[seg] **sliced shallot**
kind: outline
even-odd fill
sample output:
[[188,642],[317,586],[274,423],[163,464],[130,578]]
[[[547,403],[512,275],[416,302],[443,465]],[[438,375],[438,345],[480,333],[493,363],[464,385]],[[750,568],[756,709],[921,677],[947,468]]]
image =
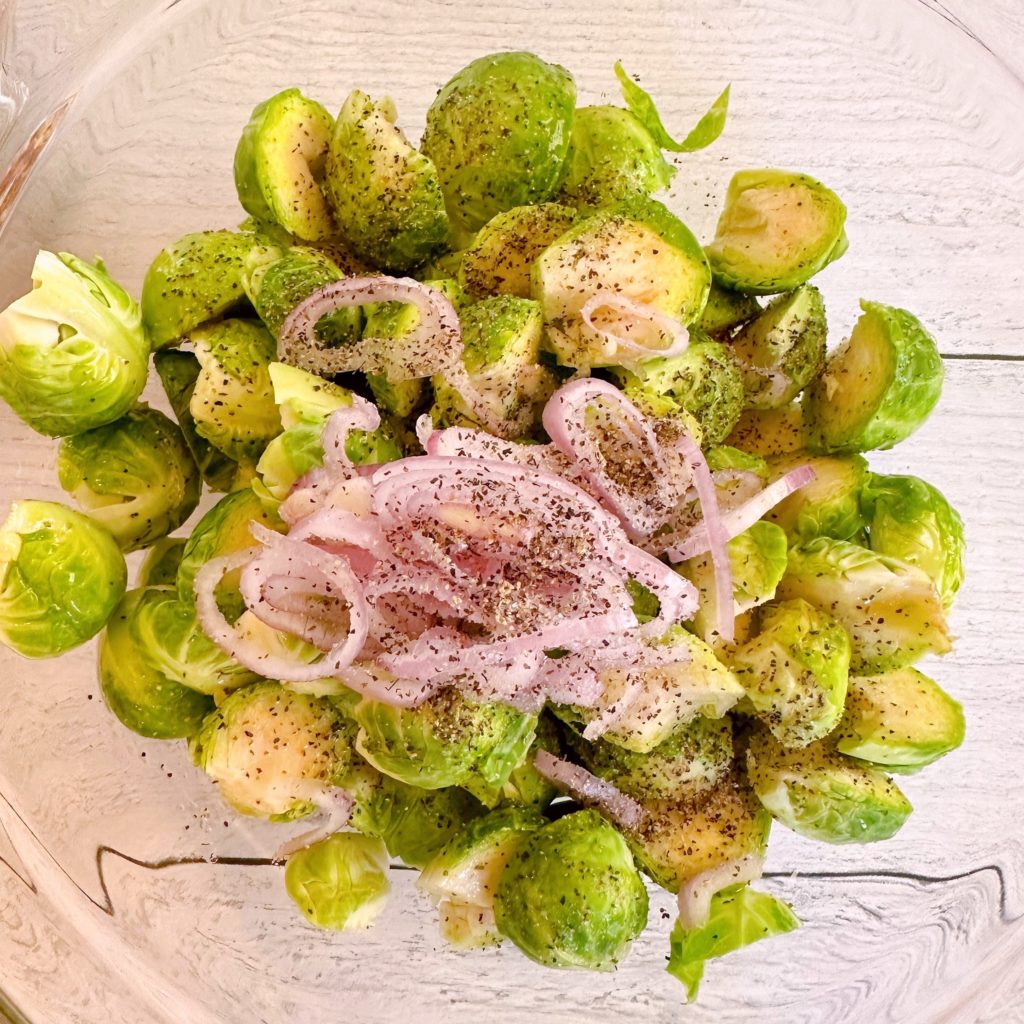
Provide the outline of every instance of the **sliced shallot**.
[[762,876],[764,862],[763,857],[755,854],[747,854],[738,858],[702,872],[684,884],[679,890],[678,897],[679,919],[685,929],[690,930],[702,927],[708,922],[712,897],[718,892],[733,885],[747,883]]
[[639,828],[647,815],[643,807],[636,801],[622,792],[609,782],[600,778],[583,768],[543,750],[538,750],[534,758],[534,764],[540,774],[581,803],[598,808],[611,820],[622,827],[631,830]]
[[[605,339],[606,345],[604,355],[617,365],[626,365],[655,357],[670,357],[682,354],[689,345],[689,335],[685,327],[677,320],[648,304],[643,304],[611,290],[600,290],[590,297],[581,308],[580,314],[586,326]],[[654,329],[665,344],[655,346],[637,343],[629,336],[631,332],[640,333],[645,327]],[[619,316],[614,330],[608,329],[595,321],[595,314],[606,308]],[[623,322],[622,315],[632,318],[632,322]]]

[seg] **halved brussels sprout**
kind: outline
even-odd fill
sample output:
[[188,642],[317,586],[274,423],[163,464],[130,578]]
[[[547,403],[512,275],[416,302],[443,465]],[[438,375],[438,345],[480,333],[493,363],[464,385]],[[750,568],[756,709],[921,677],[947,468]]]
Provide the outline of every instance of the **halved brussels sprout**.
[[13,302],[0,315],[0,395],[20,418],[39,433],[57,437],[78,433],[113,422],[135,404],[146,382],[149,350],[136,304],[110,276],[99,259],[94,266],[68,253],[39,252],[32,269],[33,290]]
[[704,452],[709,469],[714,473],[735,474],[752,474],[758,478],[762,484],[766,484],[772,474],[767,461],[759,455],[749,453],[725,444],[719,444],[708,449]]
[[839,753],[824,740],[801,749],[786,750],[766,731],[759,731],[751,739],[747,754],[747,767],[750,780],[758,799],[777,821],[805,837],[835,844],[872,842],[889,838],[897,832],[912,812],[911,804],[892,781],[880,771]]
[[55,656],[84,643],[100,631],[124,594],[127,574],[124,558],[115,540],[106,529],[84,515],[58,503],[35,500],[14,501],[0,530],[0,643],[29,659]]
[[804,747],[828,734],[836,727],[843,713],[848,683],[851,643],[845,629],[829,616],[798,598],[771,606],[763,612],[759,634],[730,655],[730,663],[746,694],[746,701],[782,745],[788,748]]
[[748,854],[763,855],[767,845],[771,819],[758,802],[739,768],[734,765],[731,771],[710,790],[682,800],[645,800],[643,805],[647,813],[639,828],[626,832],[626,838],[642,870],[658,884],[672,892],[677,892],[689,880],[704,872]]
[[727,340],[736,329],[746,324],[760,314],[761,307],[756,297],[737,292],[712,282],[706,305],[696,326],[700,331],[718,340]]
[[614,371],[623,383],[626,394],[637,404],[656,415],[670,415],[674,407],[685,410],[695,418],[700,427],[704,444],[714,445],[724,441],[736,424],[743,408],[744,398],[743,378],[731,356],[727,344],[697,337],[681,355],[667,358],[654,358],[625,370]]
[[238,463],[214,447],[203,437],[198,434],[190,409],[190,404],[201,369],[199,361],[191,352],[167,350],[154,353],[154,365],[184,438],[206,484],[212,491],[231,491],[239,470]]
[[611,782],[621,791],[639,800],[680,800],[694,797],[711,789],[728,774],[733,760],[732,723],[728,716],[717,720],[700,716],[678,728],[663,742],[646,754],[639,754],[603,739],[591,744],[580,738],[570,742],[580,761],[592,773]]
[[867,520],[870,548],[883,555],[898,558],[924,571],[933,581],[946,608],[950,606],[963,581],[965,545],[963,520],[937,488],[915,476],[871,475],[861,493],[861,505]]
[[259,221],[274,221],[298,239],[309,241],[329,238],[334,230],[330,210],[320,187],[333,127],[333,119],[324,107],[292,88],[278,93],[257,105],[243,131],[234,156],[234,179],[240,202],[246,212]]
[[356,743],[359,753],[378,770],[398,780],[427,790],[454,786],[462,786],[488,806],[494,806],[513,768],[519,763],[535,737],[536,715],[527,715],[504,703],[473,703],[452,687],[446,687],[416,708],[400,708],[367,698],[359,703],[353,712],[361,728]]
[[157,541],[148,549],[138,572],[137,587],[176,586],[177,574],[188,538],[172,537],[164,537]]
[[[102,636],[99,649],[99,680],[105,704],[127,728],[145,737],[167,739],[189,737],[198,732],[214,705],[211,697],[167,674],[164,644],[169,641],[154,626],[153,617],[168,606],[178,604],[172,590],[140,588],[128,592],[111,617]],[[202,648],[201,659],[213,654],[213,661],[231,665],[231,661],[196,628],[189,638]],[[176,669],[183,665],[190,652],[186,646],[170,655]],[[166,625],[168,616],[160,616]]]
[[440,913],[441,936],[458,948],[472,948],[500,942],[495,923],[493,905],[495,888],[514,851],[527,835],[546,825],[546,819],[536,810],[519,807],[503,807],[471,822],[458,832],[424,868],[417,882],[418,887],[428,894]]
[[464,234],[478,230],[495,215],[513,207],[544,202],[551,197],[560,182],[569,149],[575,102],[575,86],[571,74],[560,66],[546,63],[530,52],[504,52],[481,57],[467,65],[442,87],[429,110],[421,148],[437,168],[449,215],[456,230]]
[[390,99],[377,102],[358,90],[348,96],[336,120],[330,145],[325,184],[340,232],[357,256],[389,270],[404,271],[429,259],[446,241],[449,229],[438,173],[429,156],[415,150],[395,123],[397,112]]
[[851,669],[857,672],[877,672],[906,667],[926,654],[945,654],[952,648],[943,607],[933,584],[924,572],[901,561],[870,552],[854,544],[824,537],[790,550],[788,569],[777,590],[780,599],[802,598],[836,618],[846,629],[852,640]]
[[800,466],[811,466],[816,476],[775,506],[766,516],[768,520],[781,526],[792,541],[810,540],[822,536],[846,540],[860,535],[866,524],[861,508],[861,491],[869,477],[868,464],[860,455],[840,456],[814,456],[800,450],[770,459],[773,480]]
[[543,332],[543,320],[540,305],[532,300],[507,295],[482,299],[469,307],[461,314],[464,348],[462,359],[470,381],[471,393],[467,394],[441,376],[433,378],[435,400],[431,415],[435,424],[443,426],[460,425],[487,429],[498,436],[515,439],[529,433],[539,420],[540,412],[559,383],[553,372],[538,362]]
[[576,109],[572,128],[570,153],[558,195],[560,201],[579,207],[600,207],[612,204],[636,195],[647,195],[668,187],[676,170],[664,157],[660,147],[647,128],[631,111],[613,106],[589,106]]
[[803,450],[806,445],[802,406],[797,404],[780,409],[760,410],[747,409],[743,411],[726,440],[728,444],[746,452],[764,457],[769,457]]
[[201,729],[190,739],[191,760],[217,784],[223,800],[242,814],[278,821],[290,821],[313,813],[317,800],[327,791],[337,755],[336,742],[339,726],[338,714],[327,700],[297,693],[274,682],[260,682],[234,691],[203,721]]
[[542,711],[538,718],[534,742],[524,755],[521,761],[512,771],[502,789],[501,803],[528,807],[543,811],[557,796],[558,791],[548,778],[540,773],[534,763],[534,756],[540,749],[559,756],[563,753],[563,746],[557,721],[549,711]]
[[494,911],[499,933],[513,941],[528,957],[549,967],[611,970],[628,952],[631,944],[647,924],[648,894],[624,838],[595,811],[582,809],[528,834],[517,846],[494,891]]
[[[607,292],[687,324],[693,322],[702,312],[710,286],[710,274],[705,256],[688,228],[656,200],[636,196],[583,219],[546,249],[533,265],[533,294],[542,304],[551,347],[562,365],[580,368],[617,365],[637,360],[584,321],[580,311],[594,294]],[[660,327],[649,337],[653,325],[611,305],[595,310],[590,320],[604,332],[618,336],[631,336],[635,344],[650,344],[652,357],[657,355],[657,345],[664,341]]]
[[666,970],[685,985],[689,1002],[696,998],[706,961],[717,958],[766,938],[787,933],[799,927],[800,923],[790,907],[770,894],[751,889],[748,885],[730,887],[713,895],[708,920],[702,927],[687,930],[680,919],[674,927],[670,939],[670,956]]
[[235,311],[245,300],[242,279],[243,264],[251,250],[262,242],[255,234],[223,230],[188,234],[161,251],[149,268],[144,279],[141,301],[142,320],[152,348],[157,350],[179,342],[202,324]]
[[730,182],[714,240],[705,248],[716,281],[721,285],[749,294],[773,294],[795,289],[843,254],[848,246],[844,228],[847,210],[836,194],[808,175],[775,169],[737,171]]
[[281,422],[274,400],[268,369],[270,363],[276,356],[276,342],[260,323],[246,320],[227,320],[220,323],[193,331],[191,337],[201,368],[190,403],[190,410],[198,433],[218,449],[237,461],[255,461],[272,438],[281,432]]
[[928,418],[940,396],[945,371],[934,340],[915,316],[899,308],[861,299],[862,314],[847,341],[829,357],[823,373],[805,393],[802,400],[806,425],[813,447],[826,452],[855,452],[890,448],[913,433]]
[[820,374],[825,364],[827,327],[824,304],[820,291],[812,285],[802,285],[794,291],[778,296],[753,320],[740,329],[731,342],[731,350],[742,371],[748,408],[779,408],[787,406]]
[[469,246],[461,252],[457,274],[460,284],[471,295],[477,297],[502,294],[530,298],[532,290],[531,277],[532,264],[548,246],[570,229],[578,214],[571,208],[554,202],[516,207],[498,214],[482,227]]
[[202,485],[195,461],[178,426],[161,412],[140,405],[112,423],[63,439],[58,450],[57,471],[60,484],[87,514],[108,529],[124,551],[132,551],[156,541],[186,521],[198,504]]
[[960,746],[964,737],[965,725],[962,707],[935,682],[915,669],[908,668],[872,677],[850,677],[845,715],[835,733],[837,749],[844,754],[882,766],[886,771],[904,773],[915,771],[931,763]]

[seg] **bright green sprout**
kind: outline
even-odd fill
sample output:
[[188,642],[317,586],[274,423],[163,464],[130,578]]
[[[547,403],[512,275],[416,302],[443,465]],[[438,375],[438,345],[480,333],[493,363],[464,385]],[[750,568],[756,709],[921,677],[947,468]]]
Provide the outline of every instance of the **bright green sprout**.
[[814,470],[815,478],[778,504],[765,516],[768,520],[779,525],[794,543],[811,540],[821,536],[844,540],[860,536],[866,525],[861,506],[861,493],[869,477],[868,464],[861,455],[835,456],[815,456],[802,451],[771,458],[772,478],[777,478],[798,467],[809,466]]
[[164,537],[154,543],[147,551],[138,572],[137,583],[138,587],[152,587],[165,586],[176,587],[177,574],[188,538],[174,537]]

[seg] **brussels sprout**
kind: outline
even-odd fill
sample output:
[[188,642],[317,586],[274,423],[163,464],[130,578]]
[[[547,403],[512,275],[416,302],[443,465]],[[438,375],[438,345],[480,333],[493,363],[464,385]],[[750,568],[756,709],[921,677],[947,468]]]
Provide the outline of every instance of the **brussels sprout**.
[[439,92],[429,110],[421,149],[436,164],[449,215],[455,228],[463,233],[476,231],[498,213],[519,206],[544,202],[552,196],[561,180],[570,144],[575,101],[575,86],[571,75],[561,66],[548,64],[529,52],[503,52],[479,58],[458,72]]
[[133,406],[145,385],[149,350],[136,304],[109,275],[100,259],[94,266],[68,253],[39,252],[32,267],[33,290],[13,302],[0,315],[0,395],[20,418],[38,432],[55,437],[78,433],[115,421]]
[[643,680],[643,691],[630,707],[603,735],[607,741],[640,754],[649,753],[669,738],[682,726],[693,721],[700,714],[719,719],[743,696],[743,690],[731,671],[717,659],[710,647],[680,627],[673,627],[662,642],[678,650],[680,660],[676,663],[630,671],[623,669],[607,669],[598,673],[604,687],[600,707],[593,709],[557,708],[556,713],[571,724],[586,723],[606,708],[620,700],[637,674]]
[[702,332],[718,340],[726,340],[737,329],[748,323],[760,314],[762,308],[755,297],[730,290],[712,282],[706,305],[696,326]]
[[460,284],[471,295],[477,297],[502,294],[531,298],[531,266],[541,253],[572,226],[578,214],[572,208],[555,203],[543,203],[537,205],[516,207],[496,215],[478,232],[471,245],[461,253],[457,273]]
[[860,301],[863,312],[847,341],[829,357],[824,372],[804,394],[802,401],[808,434],[814,447],[825,452],[854,452],[891,448],[919,428],[939,401],[943,380],[943,365],[934,340],[915,316],[905,310],[864,300]]
[[457,833],[424,868],[417,882],[418,887],[427,893],[440,911],[441,935],[457,948],[470,948],[500,942],[495,923],[493,904],[495,888],[514,851],[527,834],[544,826],[547,820],[535,810],[518,807],[503,807],[471,822]]
[[[734,610],[738,616],[773,598],[777,587],[786,569],[788,558],[787,538],[781,528],[771,523],[760,521],[727,543],[732,578]],[[717,594],[714,568],[710,554],[704,553],[677,566],[677,570],[697,587],[699,596],[699,608],[692,621],[693,630],[708,644],[718,639],[713,611],[717,606]]]
[[660,147],[644,124],[630,111],[614,106],[590,106],[576,109],[572,129],[570,154],[558,196],[561,201],[578,207],[603,207],[637,195],[647,195],[668,187],[677,170],[664,159]]
[[869,477],[867,462],[860,455],[840,456],[813,456],[801,450],[770,459],[772,478],[777,478],[800,466],[810,466],[815,472],[815,478],[781,501],[765,517],[782,527],[793,542],[824,536],[847,540],[860,534],[866,524],[860,505],[861,491]]
[[202,324],[234,311],[246,301],[241,277],[246,256],[261,242],[256,235],[229,231],[208,231],[186,235],[161,251],[147,271],[143,285],[141,302],[142,320],[152,348],[156,350],[177,343]]
[[767,461],[759,455],[748,453],[724,443],[708,448],[705,454],[709,469],[714,473],[739,474],[754,474],[763,484],[768,482],[771,472]]
[[872,842],[889,838],[899,830],[913,810],[909,802],[888,776],[864,763],[838,753],[824,740],[801,749],[786,750],[768,732],[758,732],[751,739],[747,754],[748,775],[758,799],[777,821],[805,837],[835,844]]
[[177,425],[159,411],[140,405],[113,423],[61,440],[57,460],[57,471],[60,484],[89,516],[106,527],[126,552],[146,546],[180,526],[196,508],[202,488],[198,469]]
[[544,750],[558,756],[564,751],[557,720],[547,711],[542,711],[538,718],[535,739],[521,761],[512,771],[502,789],[501,802],[543,810],[556,798],[558,791],[548,778],[540,773],[534,763],[534,757],[538,750]]
[[[611,293],[687,324],[699,317],[710,289],[710,274],[705,256],[688,228],[656,200],[636,196],[583,219],[542,252],[533,267],[533,295],[541,301],[551,347],[562,365],[580,368],[615,365],[636,360],[623,354],[604,334],[585,323],[580,311],[595,293]],[[604,332],[619,336],[634,334],[638,344],[646,339],[643,331],[637,333],[637,315],[608,307],[596,310],[591,319]]]
[[234,691],[203,721],[201,729],[189,740],[193,762],[217,784],[224,800],[242,814],[278,821],[290,821],[313,813],[317,801],[327,790],[336,758],[336,737],[340,727],[337,713],[326,699],[296,693],[274,682],[260,682]]
[[871,475],[861,493],[861,506],[867,519],[871,549],[882,555],[898,558],[924,571],[933,581],[945,607],[949,608],[963,580],[965,544],[963,521],[956,511],[935,487],[914,476]]
[[648,894],[623,837],[595,811],[582,809],[528,834],[517,846],[494,891],[494,912],[499,933],[513,941],[528,957],[549,967],[611,970],[628,952],[631,944],[647,924]]
[[276,353],[276,342],[260,323],[244,320],[228,320],[195,331],[190,335],[202,368],[189,404],[198,434],[236,461],[256,460],[271,439],[281,431],[281,423],[273,396],[268,368]]
[[338,832],[294,853],[288,859],[285,870],[286,891],[308,920],[317,927],[334,930],[355,930],[369,927],[383,908],[390,886],[387,874],[388,865],[387,852],[382,840],[352,832]]
[[388,776],[427,790],[460,785],[487,805],[494,806],[513,768],[519,763],[535,736],[536,717],[499,703],[473,703],[453,688],[445,687],[417,708],[400,708],[366,698],[353,711],[360,726],[356,749],[369,763]]
[[395,123],[397,113],[391,100],[376,102],[364,93],[355,90],[347,98],[335,123],[328,156],[325,186],[341,234],[357,256],[392,271],[404,271],[428,259],[445,243],[449,229],[437,170],[429,158],[412,147]]
[[81,644],[99,632],[124,594],[127,574],[124,557],[110,533],[88,517],[56,502],[23,500],[12,502],[7,518],[0,529],[0,643],[28,658],[53,657]]
[[785,748],[803,747],[824,737],[836,727],[843,713],[848,681],[851,643],[847,633],[839,623],[803,600],[797,599],[769,607],[763,614],[759,634],[731,654],[730,663],[747,695],[746,702]]
[[741,414],[726,441],[730,445],[751,454],[768,457],[799,451],[805,449],[805,432],[802,407],[798,404],[781,409],[761,410],[746,410]]
[[[273,248],[254,249],[247,258],[243,270],[243,287],[263,323],[275,338],[279,336],[282,326],[290,313],[299,303],[324,286],[342,279],[343,273],[325,253],[315,248],[295,246],[287,249]],[[328,347],[356,341],[360,336],[362,316],[359,306],[340,309],[322,318],[314,330],[318,339]]]
[[705,248],[714,276],[718,284],[749,294],[773,294],[795,289],[843,254],[848,246],[844,228],[847,210],[836,194],[810,176],[782,170],[766,169],[738,171],[730,182],[714,240]]
[[935,761],[962,744],[965,728],[963,708],[935,682],[915,669],[908,668],[872,677],[850,677],[845,715],[835,733],[836,748],[844,754],[882,766],[888,771],[900,773],[915,771]]
[[543,318],[539,304],[532,300],[507,295],[483,299],[467,308],[461,316],[464,346],[463,361],[471,386],[471,394],[464,394],[441,375],[433,378],[435,401],[431,414],[436,425],[482,427],[499,436],[514,439],[528,433],[539,419],[541,409],[558,385],[555,375],[538,362],[543,331]]
[[827,327],[824,304],[820,291],[812,285],[802,285],[794,291],[778,296],[752,321],[740,329],[732,340],[732,352],[742,371],[748,408],[784,408],[820,374],[825,364]]
[[852,640],[851,669],[857,672],[876,672],[905,667],[926,654],[945,654],[952,648],[942,604],[930,579],[920,570],[898,560],[878,555],[849,542],[820,538],[790,551],[788,569],[777,590],[778,597],[785,599],[801,597],[832,615],[845,627]]
[[[201,518],[187,541],[177,575],[177,588],[180,599],[187,603],[194,601],[193,587],[196,574],[209,560],[254,546],[255,542],[249,527],[254,520],[271,529],[281,529],[280,522],[266,513],[258,497],[249,487],[225,496]],[[218,604],[228,617],[237,617],[244,607],[237,586],[239,572],[227,574],[217,590]]]
[[[686,351],[679,356],[652,359],[626,370],[614,371],[622,382],[627,396],[642,407],[660,398],[667,399],[671,405],[685,410],[695,417],[701,429],[704,444],[715,445],[725,440],[736,424],[743,407],[744,391],[742,375],[732,359],[728,347],[721,343],[705,339],[691,342]],[[657,413],[658,405],[653,405],[651,411],[664,416],[666,410]]]
[[325,239],[333,234],[334,227],[329,208],[320,186],[333,127],[333,118],[320,104],[303,96],[299,90],[292,88],[280,92],[257,105],[242,133],[234,158],[234,178],[241,206],[253,217],[260,221],[273,220],[292,235],[307,241]]
[[237,462],[215,448],[204,438],[198,434],[190,409],[190,404],[201,369],[199,361],[192,353],[172,350],[154,353],[154,365],[184,438],[206,484],[214,491],[227,491],[232,489],[239,468]]
[[771,895],[743,886],[730,887],[712,896],[709,918],[700,928],[687,930],[681,920],[676,923],[670,936],[670,956],[666,970],[683,983],[687,990],[687,999],[692,1002],[696,998],[706,961],[717,958],[766,938],[787,933],[799,927],[800,923],[789,906]]
[[176,586],[177,574],[186,544],[186,538],[172,537],[164,537],[157,541],[148,549],[138,572],[137,583],[138,587]]
[[682,800],[645,800],[643,805],[647,813],[639,828],[625,834],[641,869],[658,884],[672,892],[677,892],[688,881],[704,872],[748,854],[763,854],[766,849],[771,819],[758,802],[738,767],[735,767],[710,790]]
[[590,744],[580,739],[571,743],[582,764],[594,774],[611,782],[621,791],[639,800],[682,800],[710,790],[728,774],[733,760],[732,724],[729,718],[712,719],[699,716],[691,722],[680,727],[649,753],[639,754],[605,740]]
[[[128,592],[112,615],[102,636],[99,649],[99,680],[105,703],[127,728],[145,737],[166,739],[188,737],[197,733],[214,706],[211,698],[166,673],[165,653],[176,668],[183,667],[191,652],[186,645],[172,654],[163,644],[180,640],[180,636],[171,641],[154,628],[156,616],[165,624],[173,617],[162,614],[167,605],[177,604],[173,590],[139,588]],[[203,648],[201,657],[230,666],[231,662],[196,627],[190,637],[196,648]]]

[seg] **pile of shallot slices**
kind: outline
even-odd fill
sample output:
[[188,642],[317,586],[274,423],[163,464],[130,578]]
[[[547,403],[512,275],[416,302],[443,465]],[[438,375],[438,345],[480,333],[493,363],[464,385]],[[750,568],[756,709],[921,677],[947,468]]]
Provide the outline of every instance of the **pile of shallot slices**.
[[[258,547],[210,561],[196,578],[197,605],[204,631],[241,664],[268,677],[299,684],[330,677],[365,695],[399,706],[416,706],[442,687],[455,686],[476,700],[503,701],[530,711],[549,701],[592,709],[601,703],[600,672],[611,667],[634,671],[679,660],[678,645],[658,644],[670,626],[692,618],[699,604],[694,586],[668,564],[709,552],[716,571],[716,628],[723,640],[732,640],[734,613],[727,543],[814,475],[808,468],[794,470],[764,489],[756,475],[733,471],[711,473],[698,444],[675,422],[649,418],[611,384],[590,378],[569,382],[553,395],[542,412],[548,445],[508,442],[483,431],[460,428],[436,430],[425,416],[416,427],[425,454],[378,466],[354,466],[344,452],[350,430],[375,430],[381,421],[374,405],[360,398],[332,415],[323,434],[324,465],[303,478],[280,508],[286,535],[252,524]],[[398,375],[446,372],[462,362],[458,318],[443,294],[415,282],[376,277],[348,279],[323,289],[294,310],[282,331],[281,351],[313,370],[386,369],[387,359],[369,338],[368,351],[345,356],[317,347],[313,330],[318,319],[340,306],[387,300],[415,301],[421,313],[421,335]],[[323,655],[311,659],[301,645],[267,645],[220,613],[215,594],[225,574],[240,569],[240,590],[249,611],[266,625],[302,640]],[[641,625],[632,606],[638,583],[658,599],[658,614]]]

